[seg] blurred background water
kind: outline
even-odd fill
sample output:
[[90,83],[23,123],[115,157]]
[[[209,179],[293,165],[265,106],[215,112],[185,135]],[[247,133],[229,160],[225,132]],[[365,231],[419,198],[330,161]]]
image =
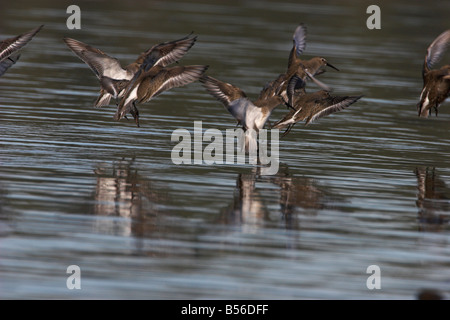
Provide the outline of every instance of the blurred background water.
[[[416,299],[421,290],[432,289],[444,298],[450,297],[450,246],[449,242],[450,154],[448,102],[441,107],[439,116],[419,120],[415,107],[422,87],[421,68],[426,48],[439,33],[448,28],[449,1],[377,1],[381,11],[381,30],[369,30],[366,26],[368,1],[126,1],[77,1],[81,9],[81,30],[69,30],[66,25],[68,1],[17,1],[0,3],[0,39],[15,36],[42,24],[46,25],[22,51],[21,59],[0,80],[0,148],[0,299],[10,299]],[[364,95],[363,99],[344,111],[325,117],[306,127],[299,123],[280,143],[280,170],[275,176],[262,175],[258,168],[247,165],[173,165],[170,156],[175,143],[170,140],[173,131],[181,127],[193,132],[194,121],[203,121],[203,130],[235,128],[235,122],[228,112],[197,83],[171,90],[140,106],[141,128],[137,128],[133,121],[113,121],[114,106],[97,110],[92,107],[100,88],[92,71],[63,44],[64,35],[91,44],[127,64],[152,45],[182,37],[194,31],[199,40],[179,64],[209,64],[209,75],[240,87],[253,99],[265,84],[285,70],[295,28],[302,21],[308,29],[305,57],[324,56],[341,71],[329,70],[319,79],[333,87],[335,95]],[[79,265],[81,272],[81,290],[69,290],[66,285],[68,265]],[[381,289],[367,289],[369,265],[380,266]],[[271,120],[280,119],[287,110],[283,106],[274,111]],[[308,91],[319,89],[313,84],[308,84]]]

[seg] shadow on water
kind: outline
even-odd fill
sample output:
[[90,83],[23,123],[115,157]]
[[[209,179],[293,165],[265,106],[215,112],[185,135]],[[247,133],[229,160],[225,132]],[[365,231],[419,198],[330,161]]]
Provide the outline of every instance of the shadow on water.
[[[135,254],[142,255],[172,256],[178,250],[176,242],[170,244],[173,240],[184,239],[185,243],[192,247],[203,246],[209,250],[214,250],[215,245],[201,238],[221,234],[225,237],[230,233],[235,234],[237,227],[241,235],[259,233],[263,234],[272,229],[284,229],[293,233],[286,236],[287,247],[291,248],[296,247],[298,232],[302,230],[301,217],[316,217],[320,211],[337,207],[346,202],[344,196],[333,193],[325,186],[312,178],[299,176],[290,173],[287,165],[282,165],[278,173],[272,176],[261,174],[261,167],[249,168],[250,172],[238,173],[232,193],[232,202],[220,211],[217,218],[205,216],[198,218],[187,216],[174,218],[176,214],[166,207],[173,199],[172,191],[159,183],[155,184],[149,177],[141,173],[135,158],[123,158],[110,163],[97,165],[94,171],[96,179],[95,190],[92,194],[92,211],[96,217],[95,230],[101,234],[110,234],[132,237],[135,241]],[[156,244],[149,244],[156,239],[162,240]],[[228,198],[227,194],[221,194],[221,197]],[[275,248],[279,245],[275,242]]]
[[[261,175],[261,167],[252,168],[250,173],[238,173],[234,190],[232,204],[221,210],[219,219],[213,223],[238,226],[249,229],[256,228],[262,228],[274,222],[284,221],[286,229],[299,230],[298,215],[315,216],[321,210],[335,207],[337,203],[345,202],[342,196],[331,195],[327,188],[319,183],[314,178],[302,177],[291,174],[287,165],[282,165],[280,169],[276,175]],[[116,222],[105,219],[100,219],[99,231],[138,237],[152,237],[152,233],[157,227],[157,220],[161,221],[168,210],[162,208],[169,202],[171,197],[168,191],[163,191],[160,185],[156,186],[149,177],[143,176],[139,171],[135,158],[123,158],[109,163],[98,164],[94,170],[96,181],[91,201],[93,214],[99,217],[113,217],[124,218],[128,223],[119,229]]]
[[221,214],[221,223],[256,227],[263,224],[265,220],[269,220],[272,218],[267,200],[274,197],[278,199],[278,207],[276,210],[272,205],[273,210],[281,214],[278,218],[284,222],[286,229],[291,229],[296,230],[300,229],[297,217],[299,215],[317,215],[318,211],[324,209],[333,207],[337,201],[345,201],[336,195],[332,196],[326,191],[326,187],[311,178],[295,176],[289,172],[289,167],[283,164],[276,175],[260,175],[261,168],[253,168],[251,173],[239,173],[236,181],[236,185],[232,204],[223,210]]
[[149,180],[139,175],[138,170],[134,167],[135,157],[130,160],[123,159],[113,162],[111,168],[104,164],[99,166],[94,170],[96,178],[96,185],[94,197],[94,214],[102,216],[114,216],[127,218],[140,219],[144,216],[150,216],[158,214],[157,204],[167,200],[166,197],[158,193],[156,189]]
[[[441,178],[435,167],[420,166],[415,168],[414,172],[417,178],[417,196],[416,205],[418,209],[418,230],[424,232],[444,232],[450,220],[450,188],[446,182]],[[444,293],[440,290],[433,288],[423,288],[418,291],[416,297],[419,300],[439,300],[446,299]]]
[[[113,234],[123,236],[131,236],[135,241],[135,249],[134,254],[139,255],[146,255],[144,248],[144,238],[149,238],[154,237],[165,227],[158,224],[164,212],[159,208],[169,201],[167,193],[162,191],[149,178],[141,176],[135,164],[135,158],[123,158],[115,161],[110,164],[98,164],[94,171],[96,179],[95,191],[93,194],[93,212],[99,219],[96,219],[95,231],[101,234]],[[114,219],[102,219],[100,217],[111,217]]]
[[[411,298],[419,288],[434,288],[448,294],[450,256],[449,235],[449,189],[446,181],[450,171],[448,124],[450,111],[447,102],[437,118],[417,119],[416,105],[422,83],[420,73],[427,44],[448,25],[449,2],[379,1],[382,12],[382,30],[367,30],[367,4],[351,1],[222,1],[212,4],[207,1],[135,1],[137,5],[111,0],[106,7],[95,2],[82,2],[82,30],[67,30],[67,5],[51,0],[38,4],[28,0],[0,4],[0,28],[2,39],[44,23],[45,27],[24,51],[20,61],[1,77],[2,132],[0,162],[0,298],[80,297],[105,298],[241,298],[245,299],[298,298],[338,299]],[[340,95],[364,94],[365,98],[347,110],[306,127],[296,126],[280,145],[280,158],[285,164],[275,176],[264,176],[256,169],[232,166],[175,166],[170,160],[170,132],[179,128],[191,128],[193,119],[221,129],[233,125],[233,119],[198,83],[168,92],[142,108],[143,127],[137,130],[133,123],[113,121],[111,111],[91,108],[98,95],[98,81],[86,65],[70,52],[61,39],[67,35],[106,51],[124,62],[133,61],[138,53],[156,43],[179,38],[194,30],[200,38],[180,64],[209,64],[211,74],[247,89],[250,96],[285,69],[294,29],[302,21],[308,29],[305,59],[322,54],[342,72],[328,72],[320,77]],[[83,273],[83,289],[76,294],[65,287],[66,265],[79,264]],[[367,265],[379,264],[383,275],[383,289],[370,292],[365,285]],[[273,116],[272,121],[286,112],[280,108]]]
[[7,222],[11,219],[9,209],[8,211],[7,195],[7,191],[5,186],[0,182],[0,237],[7,236],[12,230],[10,226],[9,226]]
[[437,171],[434,167],[417,167],[415,170],[415,174],[417,178],[417,189],[418,189],[416,205],[419,210],[418,212],[419,228],[422,231],[443,231],[450,220],[450,187],[439,175]]

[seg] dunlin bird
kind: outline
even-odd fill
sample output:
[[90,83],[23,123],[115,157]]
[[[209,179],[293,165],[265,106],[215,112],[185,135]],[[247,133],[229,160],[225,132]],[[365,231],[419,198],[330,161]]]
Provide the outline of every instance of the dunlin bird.
[[23,47],[42,29],[43,25],[40,26],[30,31],[17,36],[6,39],[0,42],[0,76],[4,74],[9,67],[16,63],[20,56],[21,55],[16,52]]
[[117,100],[122,97],[128,84],[145,60],[148,66],[158,65],[164,67],[180,60],[194,44],[197,37],[189,35],[178,40],[166,42],[155,45],[146,51],[140,54],[135,61],[124,68],[121,64],[118,59],[110,56],[98,49],[79,41],[69,38],[62,39],[72,51],[93,70],[100,82],[101,89],[100,94],[95,103],[95,107],[108,106],[112,97]]
[[[332,96],[326,89],[312,93],[296,94],[294,98],[293,109],[284,117],[275,123],[272,128],[280,129],[287,128],[283,135],[284,136],[288,133],[297,122],[305,120],[305,126],[317,119],[342,110],[359,100],[363,96]],[[298,83],[302,83],[302,88],[306,85],[301,79],[297,78]]]
[[438,108],[446,99],[450,94],[450,65],[446,65],[438,69],[433,69],[431,68],[440,61],[443,54],[450,45],[450,30],[447,30],[439,35],[430,45],[427,49],[422,69],[423,83],[423,88],[420,96],[420,100],[417,105],[418,115],[421,117],[428,117],[431,112],[431,108],[434,108],[437,117],[438,112]]
[[114,118],[118,121],[124,117],[129,111],[134,118],[138,127],[140,126],[139,121],[139,113],[135,103],[144,103],[149,101],[156,96],[172,88],[184,86],[200,79],[209,66],[203,65],[178,66],[172,67],[164,67],[160,64],[151,66],[144,64],[140,69],[133,79],[129,83],[119,104]]
[[325,58],[321,57],[314,57],[308,60],[302,60],[300,57],[303,53],[306,47],[306,28],[304,24],[300,24],[296,29],[293,36],[293,46],[290,52],[288,63],[287,74],[291,76],[298,74],[302,79],[301,74],[303,74],[303,69],[307,68],[312,75],[319,75],[325,72],[325,67],[327,66],[339,71],[339,69],[329,63]]
[[275,81],[268,83],[262,90],[257,100],[253,102],[249,99],[243,90],[231,84],[219,80],[209,76],[205,76],[200,79],[200,81],[210,94],[222,103],[231,114],[242,126],[244,130],[251,129],[255,130],[257,132],[264,127],[264,126],[272,112],[277,106],[284,103],[282,98],[276,94],[279,82]]
[[[296,29],[293,36],[293,46],[290,52],[287,70],[284,74],[284,80],[281,85],[280,93],[286,101],[290,101],[292,98],[286,90],[289,84],[293,81],[293,77],[296,75],[304,82],[308,79],[312,80],[324,90],[330,91],[329,87],[316,79],[315,76],[324,73],[327,66],[339,71],[336,67],[332,65],[323,57],[314,57],[308,60],[302,60],[300,57],[303,53],[306,47],[306,28],[304,24],[300,24]],[[302,83],[294,84],[295,89],[301,89]]]
[[[257,150],[256,140],[256,136],[265,125],[273,110],[279,105],[284,103],[283,98],[277,94],[280,83],[280,79],[268,83],[262,90],[258,98],[253,102],[249,99],[243,90],[231,84],[221,81],[209,76],[204,76],[199,80],[211,95],[221,102],[234,118],[241,124],[245,134],[245,140],[242,141],[242,145],[247,153],[250,150]],[[254,131],[256,135],[252,135]]]

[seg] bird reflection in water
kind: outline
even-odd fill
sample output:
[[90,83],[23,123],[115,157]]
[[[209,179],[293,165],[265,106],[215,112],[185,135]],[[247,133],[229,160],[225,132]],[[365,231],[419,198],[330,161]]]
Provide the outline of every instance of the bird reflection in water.
[[[255,172],[246,174],[240,173],[236,181],[236,187],[234,191],[234,196],[232,204],[223,210],[220,218],[222,223],[234,225],[243,226],[245,230],[249,232],[255,229],[261,228],[265,220],[268,216],[268,211],[262,198],[260,193],[256,188],[256,182],[257,174]],[[253,171],[257,171],[256,167]]]
[[7,200],[7,191],[5,186],[0,182],[0,238],[7,235],[11,232],[12,232],[12,228],[10,226],[10,222],[13,218],[13,214],[11,210],[9,210]]
[[[333,200],[317,183],[314,179],[303,177],[297,177],[290,174],[287,167],[281,167],[277,175],[271,176],[260,175],[259,168],[254,168],[252,173],[244,174],[239,174],[237,179],[233,202],[230,206],[223,210],[221,219],[222,223],[240,225],[248,229],[256,229],[262,227],[264,223],[269,223],[273,217],[272,213],[279,210],[271,209],[278,207],[284,221],[286,229],[299,229],[298,214],[307,215],[316,215],[319,210],[325,208]],[[269,201],[275,196],[279,206],[274,207]],[[275,218],[279,222],[279,216]]]
[[417,179],[417,185],[418,191],[416,203],[418,208],[419,228],[423,231],[441,231],[450,220],[450,216],[449,212],[450,208],[450,189],[444,181],[439,176],[436,172],[435,168],[425,167],[416,167],[415,172]]
[[98,228],[107,233],[118,233],[122,235],[131,235],[139,237],[144,237],[151,233],[155,228],[159,210],[158,205],[165,201],[165,196],[154,187],[148,179],[143,178],[133,166],[135,159],[128,160],[122,159],[123,160],[113,162],[112,167],[106,164],[100,165],[94,170],[97,180],[94,198],[94,213],[99,216],[106,216],[128,218],[124,219],[99,220]]

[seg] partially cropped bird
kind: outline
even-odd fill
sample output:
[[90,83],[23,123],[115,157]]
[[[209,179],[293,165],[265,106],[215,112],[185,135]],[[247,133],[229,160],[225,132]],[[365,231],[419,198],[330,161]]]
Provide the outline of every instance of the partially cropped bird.
[[123,68],[119,60],[106,54],[102,51],[75,39],[67,38],[63,39],[67,46],[83,61],[90,67],[97,77],[100,83],[101,89],[100,94],[94,105],[96,107],[106,106],[110,104],[111,98],[118,99],[122,97],[129,82],[134,76],[141,66],[144,61],[150,66],[156,65],[164,67],[176,62],[182,58],[194,44],[198,37],[189,35],[185,37],[177,40],[165,42],[155,45],[146,51],[140,54],[136,60]]
[[[340,111],[348,107],[352,104],[359,100],[363,96],[332,96],[329,91],[323,90],[312,93],[303,93],[295,95],[293,105],[293,109],[280,120],[275,123],[271,128],[280,129],[287,128],[283,135],[284,136],[289,133],[293,126],[298,122],[305,120],[305,125],[307,125],[315,120],[328,115],[332,113]],[[302,87],[306,86],[301,79],[295,79],[300,83],[302,83]]]
[[443,54],[450,45],[450,30],[446,30],[437,37],[430,45],[427,49],[422,69],[423,87],[420,97],[420,101],[417,105],[418,115],[421,117],[427,117],[431,114],[431,109],[434,108],[437,117],[439,107],[446,99],[450,94],[450,65],[445,65],[438,69],[432,69],[441,59]]
[[43,25],[37,27],[30,31],[17,36],[6,39],[0,42],[0,76],[4,74],[12,65],[16,63],[20,56],[17,52],[32,40],[35,35],[42,29]]

